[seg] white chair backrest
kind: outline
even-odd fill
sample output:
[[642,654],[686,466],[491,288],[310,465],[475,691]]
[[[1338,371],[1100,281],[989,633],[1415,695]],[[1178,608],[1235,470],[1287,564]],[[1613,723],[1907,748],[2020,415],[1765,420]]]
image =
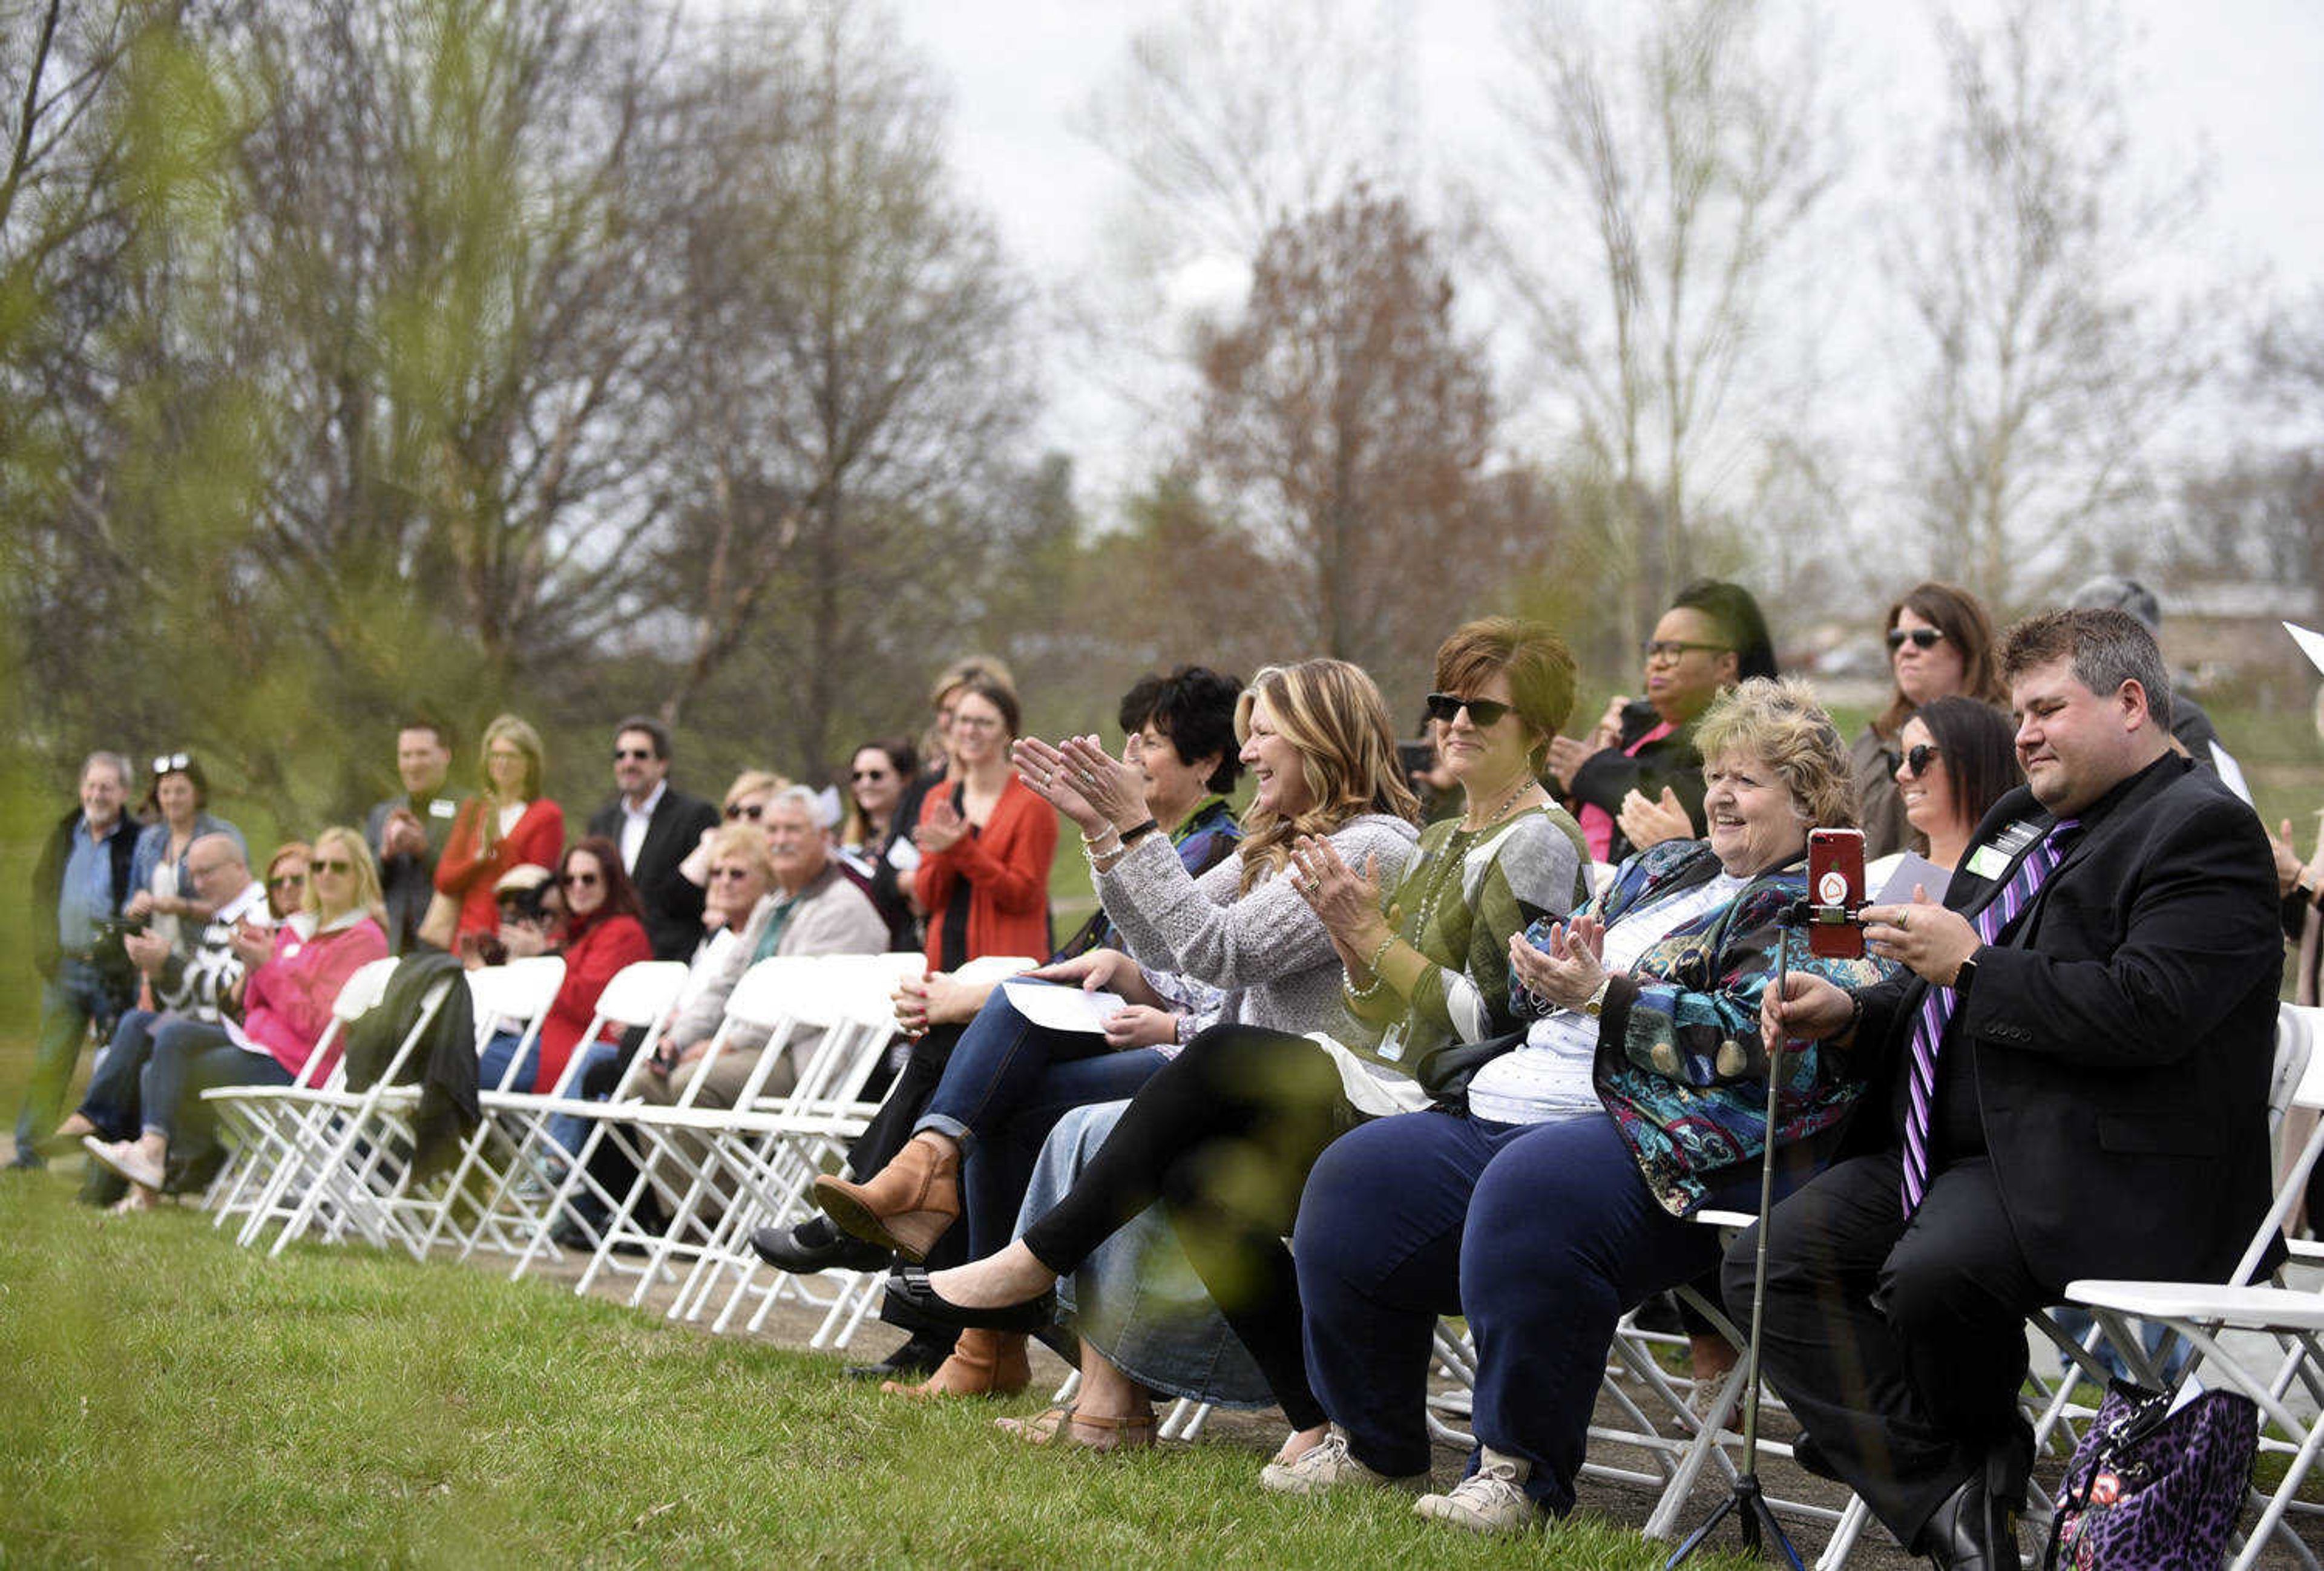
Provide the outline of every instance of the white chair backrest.
[[[2269,1120],[2272,1132],[2291,1105],[2315,1107],[2324,1096],[2324,1078],[2318,1074],[2317,1028],[2324,1010],[2282,1003],[2279,1012],[2269,1096]],[[2318,1123],[2298,1160],[2284,1176],[2269,1212],[2256,1231],[2230,1280],[2239,1285],[2252,1281],[2264,1257],[2292,1208],[2304,1195],[2308,1176],[2324,1148],[2324,1122]]]
[[564,980],[565,960],[559,956],[522,957],[502,965],[468,971],[464,974],[473,995],[480,1040],[489,1039],[493,1022],[506,1019],[528,1026],[547,1012]]
[[378,1003],[400,963],[397,957],[392,956],[366,963],[346,979],[334,1002],[332,1011],[335,1021],[348,1022],[358,1018]]
[[[629,965],[610,980],[601,993],[595,1011],[600,1023],[632,1027],[651,1025],[666,1012],[687,981],[687,966],[678,961],[648,961]],[[595,1038],[593,1031],[585,1040]]]
[[[2287,1003],[2279,1005],[2276,1077],[2271,1086],[2270,1104],[2278,1118],[2287,1106],[2324,1110],[2324,1008]],[[2301,1056],[2289,1073],[2290,1085],[2286,1085],[2286,1045],[2295,1040],[2300,1045]]]

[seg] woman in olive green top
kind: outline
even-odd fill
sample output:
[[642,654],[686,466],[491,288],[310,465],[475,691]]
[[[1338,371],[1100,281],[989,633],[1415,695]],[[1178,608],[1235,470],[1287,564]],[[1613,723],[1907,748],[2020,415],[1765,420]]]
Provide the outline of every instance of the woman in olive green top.
[[1464,811],[1425,829],[1416,857],[1389,899],[1319,839],[1301,844],[1294,859],[1307,877],[1300,884],[1324,923],[1347,972],[1346,1004],[1358,1021],[1379,1033],[1376,1045],[1353,1045],[1336,1052],[1349,1101],[1361,1113],[1376,1115],[1425,1106],[1436,1078],[1433,1061],[1439,1053],[1519,1028],[1508,1004],[1508,941],[1537,918],[1579,908],[1588,895],[1586,848],[1576,821],[1549,799],[1538,780],[1546,744],[1570,709],[1574,686],[1572,661],[1562,642],[1542,624],[1494,617],[1463,625],[1440,648],[1429,710],[1443,762],[1463,790]]

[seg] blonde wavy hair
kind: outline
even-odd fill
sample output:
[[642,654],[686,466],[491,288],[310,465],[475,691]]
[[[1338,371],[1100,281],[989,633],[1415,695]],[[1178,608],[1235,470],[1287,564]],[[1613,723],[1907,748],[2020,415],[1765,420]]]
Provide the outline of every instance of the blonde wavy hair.
[[1420,809],[1398,766],[1394,733],[1380,693],[1370,676],[1353,663],[1320,657],[1292,665],[1263,667],[1238,698],[1233,724],[1238,743],[1248,742],[1253,712],[1263,704],[1273,726],[1296,751],[1309,806],[1288,818],[1254,805],[1245,813],[1240,888],[1246,893],[1268,872],[1279,872],[1288,864],[1292,845],[1302,835],[1328,836],[1359,815],[1374,812],[1416,822]]
[[379,870],[361,831],[342,825],[325,827],[315,836],[309,858],[309,873],[300,907],[301,910],[320,916],[320,905],[311,864],[336,851],[351,862],[355,870],[355,893],[354,905],[384,926],[385,917],[383,888]]
[[1802,816],[1814,827],[1858,827],[1859,817],[1848,747],[1808,684],[1795,678],[1771,679],[1752,678],[1716,697],[1697,725],[1694,740],[1708,770],[1723,757],[1738,753],[1759,759],[1782,780]]

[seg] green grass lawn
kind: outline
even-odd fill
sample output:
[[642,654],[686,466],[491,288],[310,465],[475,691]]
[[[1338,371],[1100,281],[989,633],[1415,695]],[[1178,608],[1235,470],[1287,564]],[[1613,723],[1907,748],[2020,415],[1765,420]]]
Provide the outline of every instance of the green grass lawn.
[[839,1378],[833,1359],[683,1329],[556,1288],[357,1250],[301,1249],[275,1262],[239,1250],[191,1210],[113,1219],[72,1205],[65,1178],[10,1177],[0,1189],[0,1359],[12,1390],[0,1416],[0,1565],[665,1564],[1463,1566],[1658,1566],[1668,1553],[1618,1525],[1577,1520],[1544,1542],[1485,1542],[1412,1520],[1403,1502],[1377,1496],[1286,1502],[1255,1487],[1259,1454],[1228,1441],[1118,1459],[1036,1451],[997,1437],[988,1422],[996,1410],[1037,1410],[1041,1402],[910,1405]]

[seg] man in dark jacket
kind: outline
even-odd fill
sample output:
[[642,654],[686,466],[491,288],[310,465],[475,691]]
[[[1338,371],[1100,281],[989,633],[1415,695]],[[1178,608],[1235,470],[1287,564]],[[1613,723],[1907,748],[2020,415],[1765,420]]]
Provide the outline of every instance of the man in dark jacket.
[[98,953],[101,923],[117,918],[131,890],[131,861],[138,829],[124,814],[132,771],[124,757],[102,751],[88,757],[80,772],[79,808],[60,819],[42,852],[33,880],[34,959],[44,984],[33,1072],[15,1125],[13,1167],[33,1169],[43,1164],[36,1145],[58,1123],[82,1041],[95,1024],[102,1040],[130,1000],[134,978],[124,953],[106,965]]
[[696,848],[704,832],[719,823],[717,809],[668,784],[672,746],[668,729],[650,716],[632,716],[617,726],[613,760],[618,796],[590,818],[586,832],[614,842],[644,907],[644,921],[656,960],[687,960],[701,938],[705,891],[681,874],[679,865]]
[[431,720],[414,719],[399,729],[396,762],[405,794],[374,805],[366,822],[365,837],[378,860],[392,952],[401,956],[419,947],[418,933],[434,894],[434,869],[466,793],[447,789],[447,781],[451,758],[450,739],[443,725]]
[[[2171,696],[2154,641],[2133,617],[2111,609],[2049,612],[2012,628],[2000,651],[2027,785],[2004,796],[1979,826],[1941,905],[1923,900],[1864,910],[1868,947],[1906,969],[1852,995],[1798,972],[1765,1010],[1790,1037],[1851,1043],[1875,1077],[1838,1161],[1775,1209],[1769,1221],[1765,1368],[1806,1430],[1803,1462],[1854,1487],[1902,1541],[1942,1566],[2017,1571],[2012,1513],[2023,1502],[2033,1438],[2015,1400],[2028,1364],[2023,1319],[2080,1277],[2224,1280],[2267,1210],[2273,1188],[2266,1112],[2281,957],[2272,853],[2252,809],[2171,746]],[[1730,1307],[1750,1305],[1753,1234],[1729,1252],[1724,1286]]]

